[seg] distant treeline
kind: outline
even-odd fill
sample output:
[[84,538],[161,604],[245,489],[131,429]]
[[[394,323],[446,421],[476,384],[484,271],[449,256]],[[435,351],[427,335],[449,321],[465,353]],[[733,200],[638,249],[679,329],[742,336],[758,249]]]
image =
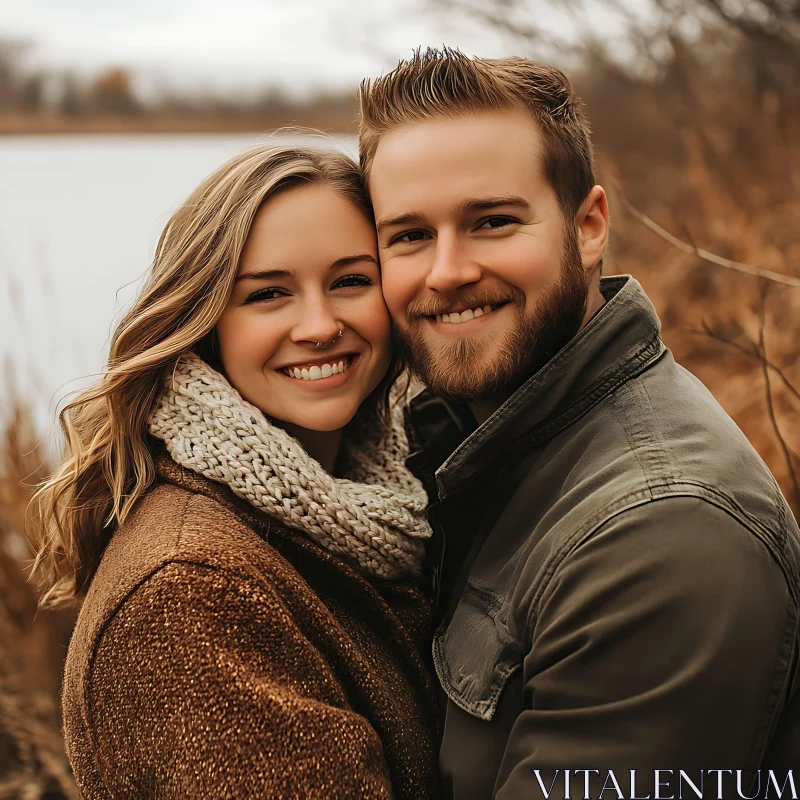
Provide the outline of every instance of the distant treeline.
[[89,78],[82,78],[74,70],[34,67],[29,62],[32,43],[0,37],[0,133],[43,132],[65,130],[101,131],[106,130],[203,130],[268,129],[291,125],[313,127],[339,131],[349,131],[355,128],[356,104],[355,91],[317,94],[303,100],[294,99],[274,86],[266,86],[262,91],[248,94],[181,93],[165,88],[145,98],[137,90],[133,74],[125,67],[109,67]]

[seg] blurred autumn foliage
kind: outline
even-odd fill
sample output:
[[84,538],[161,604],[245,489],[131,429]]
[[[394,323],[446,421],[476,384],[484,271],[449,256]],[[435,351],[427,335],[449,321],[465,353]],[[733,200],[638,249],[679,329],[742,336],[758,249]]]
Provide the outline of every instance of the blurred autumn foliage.
[[[654,301],[663,323],[663,337],[680,362],[703,380],[751,440],[777,478],[796,515],[800,512],[800,47],[800,0],[651,0],[608,0],[603,12],[614,16],[614,36],[598,33],[596,3],[583,0],[423,0],[430,14],[474,20],[507,36],[511,52],[559,64],[571,75],[593,123],[600,181],[610,191],[613,237],[604,272],[634,274]],[[0,798],[74,797],[58,735],[57,684],[71,620],[70,613],[36,611],[36,588],[24,578],[30,555],[22,535],[25,505],[45,466],[22,399],[8,393],[5,435],[0,447]],[[249,101],[168,97],[143,103],[128,72],[113,68],[86,84],[67,72],[54,78],[24,67],[24,45],[0,40],[0,128],[14,130],[13,120],[39,118],[40,130],[71,116],[89,129],[91,119],[134,131],[137,125],[152,128],[274,127],[294,123],[351,130],[356,107],[352,96],[315,99],[301,108],[273,90]],[[576,33],[564,40],[545,27],[552,10],[571,19]]]

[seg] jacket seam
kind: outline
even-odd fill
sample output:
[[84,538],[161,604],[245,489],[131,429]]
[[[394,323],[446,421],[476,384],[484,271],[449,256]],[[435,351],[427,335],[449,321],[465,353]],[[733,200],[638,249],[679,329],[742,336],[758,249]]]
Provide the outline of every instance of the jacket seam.
[[[626,438],[628,444],[629,450],[633,455],[639,468],[642,479],[646,485],[649,497],[652,499],[653,493],[649,477],[639,454],[639,449],[633,439],[626,420],[619,419],[620,404],[618,396],[614,394],[613,399],[614,406],[617,410],[616,420],[622,429]],[[625,414],[624,408],[622,409],[623,417]]]
[[[680,479],[672,469],[673,465],[667,451],[656,427],[652,425],[651,429],[652,437],[649,441],[653,448],[652,454],[654,466],[661,470],[663,476],[671,481],[678,482]],[[648,412],[650,419],[656,419],[656,414],[647,388],[646,381],[642,380],[640,374],[636,379],[630,382],[631,388],[641,392],[643,402],[646,402]]]
[[[527,623],[526,634],[530,636],[539,613],[541,598],[549,586],[554,574],[568,556],[589,539],[602,527],[613,519],[629,510],[665,499],[677,497],[693,497],[707,502],[732,516],[751,535],[757,538],[780,568],[790,594],[794,602],[798,602],[798,598],[792,588],[792,584],[781,557],[782,553],[775,553],[775,548],[766,536],[754,529],[751,518],[728,497],[699,482],[683,481],[682,486],[691,487],[696,491],[681,490],[673,482],[664,482],[654,485],[648,492],[650,496],[645,496],[645,490],[640,489],[626,495],[598,513],[593,523],[569,537],[550,557],[544,571],[542,580],[533,598]],[[670,491],[654,496],[653,490],[669,489]]]

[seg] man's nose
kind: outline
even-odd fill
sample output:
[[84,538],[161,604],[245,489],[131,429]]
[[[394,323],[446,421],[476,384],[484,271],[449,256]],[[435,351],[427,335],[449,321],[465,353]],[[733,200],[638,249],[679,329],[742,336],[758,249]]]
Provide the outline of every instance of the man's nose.
[[441,293],[449,292],[466,285],[478,282],[482,274],[480,266],[471,259],[465,249],[460,243],[456,235],[446,234],[440,234],[436,241],[434,260],[426,279],[426,286],[429,290]]
[[342,327],[342,322],[337,317],[335,305],[327,298],[316,298],[309,299],[298,306],[299,317],[296,321],[292,331],[292,340],[296,342],[304,342],[328,344],[337,338]]

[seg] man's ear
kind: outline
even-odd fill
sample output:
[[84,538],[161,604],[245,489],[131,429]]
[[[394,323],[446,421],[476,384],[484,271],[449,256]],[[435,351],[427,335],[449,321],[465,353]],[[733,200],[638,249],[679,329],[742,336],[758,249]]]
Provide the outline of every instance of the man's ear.
[[575,216],[575,222],[578,234],[578,240],[582,258],[582,264],[585,271],[590,272],[603,257],[607,244],[609,233],[609,215],[607,198],[604,189],[599,185],[595,185],[590,191]]

